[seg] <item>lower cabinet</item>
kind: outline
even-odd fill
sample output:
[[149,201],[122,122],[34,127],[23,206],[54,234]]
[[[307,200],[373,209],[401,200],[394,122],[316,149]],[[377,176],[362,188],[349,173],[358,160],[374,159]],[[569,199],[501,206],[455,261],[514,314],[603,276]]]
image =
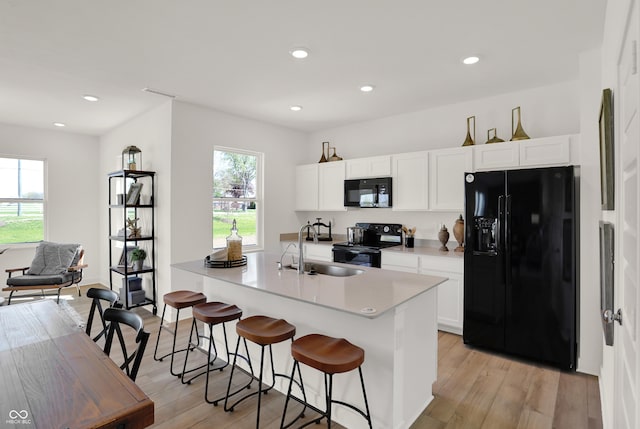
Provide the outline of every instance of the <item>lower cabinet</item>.
[[322,244],[304,243],[304,257],[307,259],[311,259],[320,261],[325,262],[333,262],[332,244]]
[[447,277],[447,281],[437,286],[438,329],[456,334],[461,335],[463,327],[463,296],[464,290],[463,257],[417,255],[388,252],[383,251],[381,268],[395,271],[410,272],[427,275]]
[[419,274],[447,277],[449,279],[438,286],[438,326],[440,330],[450,332],[461,335],[463,327],[463,300],[464,292],[463,269],[463,258],[446,258],[449,259],[456,259],[443,261],[444,258],[425,256],[421,256],[421,260]]

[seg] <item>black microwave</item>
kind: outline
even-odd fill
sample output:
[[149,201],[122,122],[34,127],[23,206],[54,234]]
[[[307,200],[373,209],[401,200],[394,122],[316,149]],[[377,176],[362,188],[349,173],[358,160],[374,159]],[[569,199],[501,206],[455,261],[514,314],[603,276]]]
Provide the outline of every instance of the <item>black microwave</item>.
[[383,178],[344,180],[344,207],[374,207],[379,208],[392,207],[392,180],[390,176]]

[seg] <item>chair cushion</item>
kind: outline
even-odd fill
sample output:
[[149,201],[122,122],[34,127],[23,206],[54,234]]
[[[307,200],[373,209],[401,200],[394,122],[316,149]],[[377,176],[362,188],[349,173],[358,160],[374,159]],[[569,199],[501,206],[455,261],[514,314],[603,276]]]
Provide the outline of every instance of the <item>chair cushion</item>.
[[7,279],[7,286],[29,286],[54,285],[63,284],[69,282],[73,279],[73,273],[64,273],[66,274],[42,275],[29,275],[13,276]]
[[64,244],[42,241],[38,246],[36,250],[36,254],[27,273],[31,275],[50,275],[66,273],[77,255],[79,255],[80,244]]

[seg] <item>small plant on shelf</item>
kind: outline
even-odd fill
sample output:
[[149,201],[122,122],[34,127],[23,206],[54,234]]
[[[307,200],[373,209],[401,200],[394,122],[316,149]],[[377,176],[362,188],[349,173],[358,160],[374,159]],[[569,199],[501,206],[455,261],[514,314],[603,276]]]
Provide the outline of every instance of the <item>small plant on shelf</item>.
[[136,248],[131,251],[131,261],[133,262],[134,268],[137,272],[138,271],[142,270],[143,266],[143,262],[147,255],[147,253],[144,249],[140,248]]

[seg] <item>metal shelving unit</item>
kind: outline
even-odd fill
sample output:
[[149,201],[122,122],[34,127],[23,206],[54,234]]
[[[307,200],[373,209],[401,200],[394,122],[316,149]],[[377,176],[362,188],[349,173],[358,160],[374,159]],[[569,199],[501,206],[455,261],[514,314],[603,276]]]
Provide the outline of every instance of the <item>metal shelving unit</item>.
[[[114,275],[121,279],[127,279],[134,275],[144,279],[150,277],[151,291],[145,289],[145,299],[141,302],[133,304],[129,300],[129,282],[123,282],[124,296],[120,297],[123,307],[127,309],[149,305],[153,305],[153,315],[157,314],[156,260],[155,245],[155,208],[154,204],[155,186],[155,172],[151,171],[127,170],[120,170],[108,174],[109,182],[108,202],[109,212],[109,258],[110,288],[114,290]],[[120,258],[115,260],[114,250],[116,241],[122,243],[122,252],[129,248],[129,243],[138,248],[139,243],[142,243],[147,251],[147,257],[145,261],[150,265],[143,265],[142,269],[136,271],[127,263],[119,265]],[[149,203],[140,204],[138,199],[135,204],[126,203],[126,195],[123,190],[123,201],[116,201],[118,185],[121,185],[120,189],[127,190],[131,183],[143,182],[143,189],[149,185],[151,190]],[[146,234],[139,237],[127,237],[126,221],[130,214],[135,218],[139,218],[139,214],[144,214],[150,223],[150,227],[146,225]],[[114,234],[114,230],[120,226],[124,229],[124,235]],[[121,289],[117,285],[116,290]]]

